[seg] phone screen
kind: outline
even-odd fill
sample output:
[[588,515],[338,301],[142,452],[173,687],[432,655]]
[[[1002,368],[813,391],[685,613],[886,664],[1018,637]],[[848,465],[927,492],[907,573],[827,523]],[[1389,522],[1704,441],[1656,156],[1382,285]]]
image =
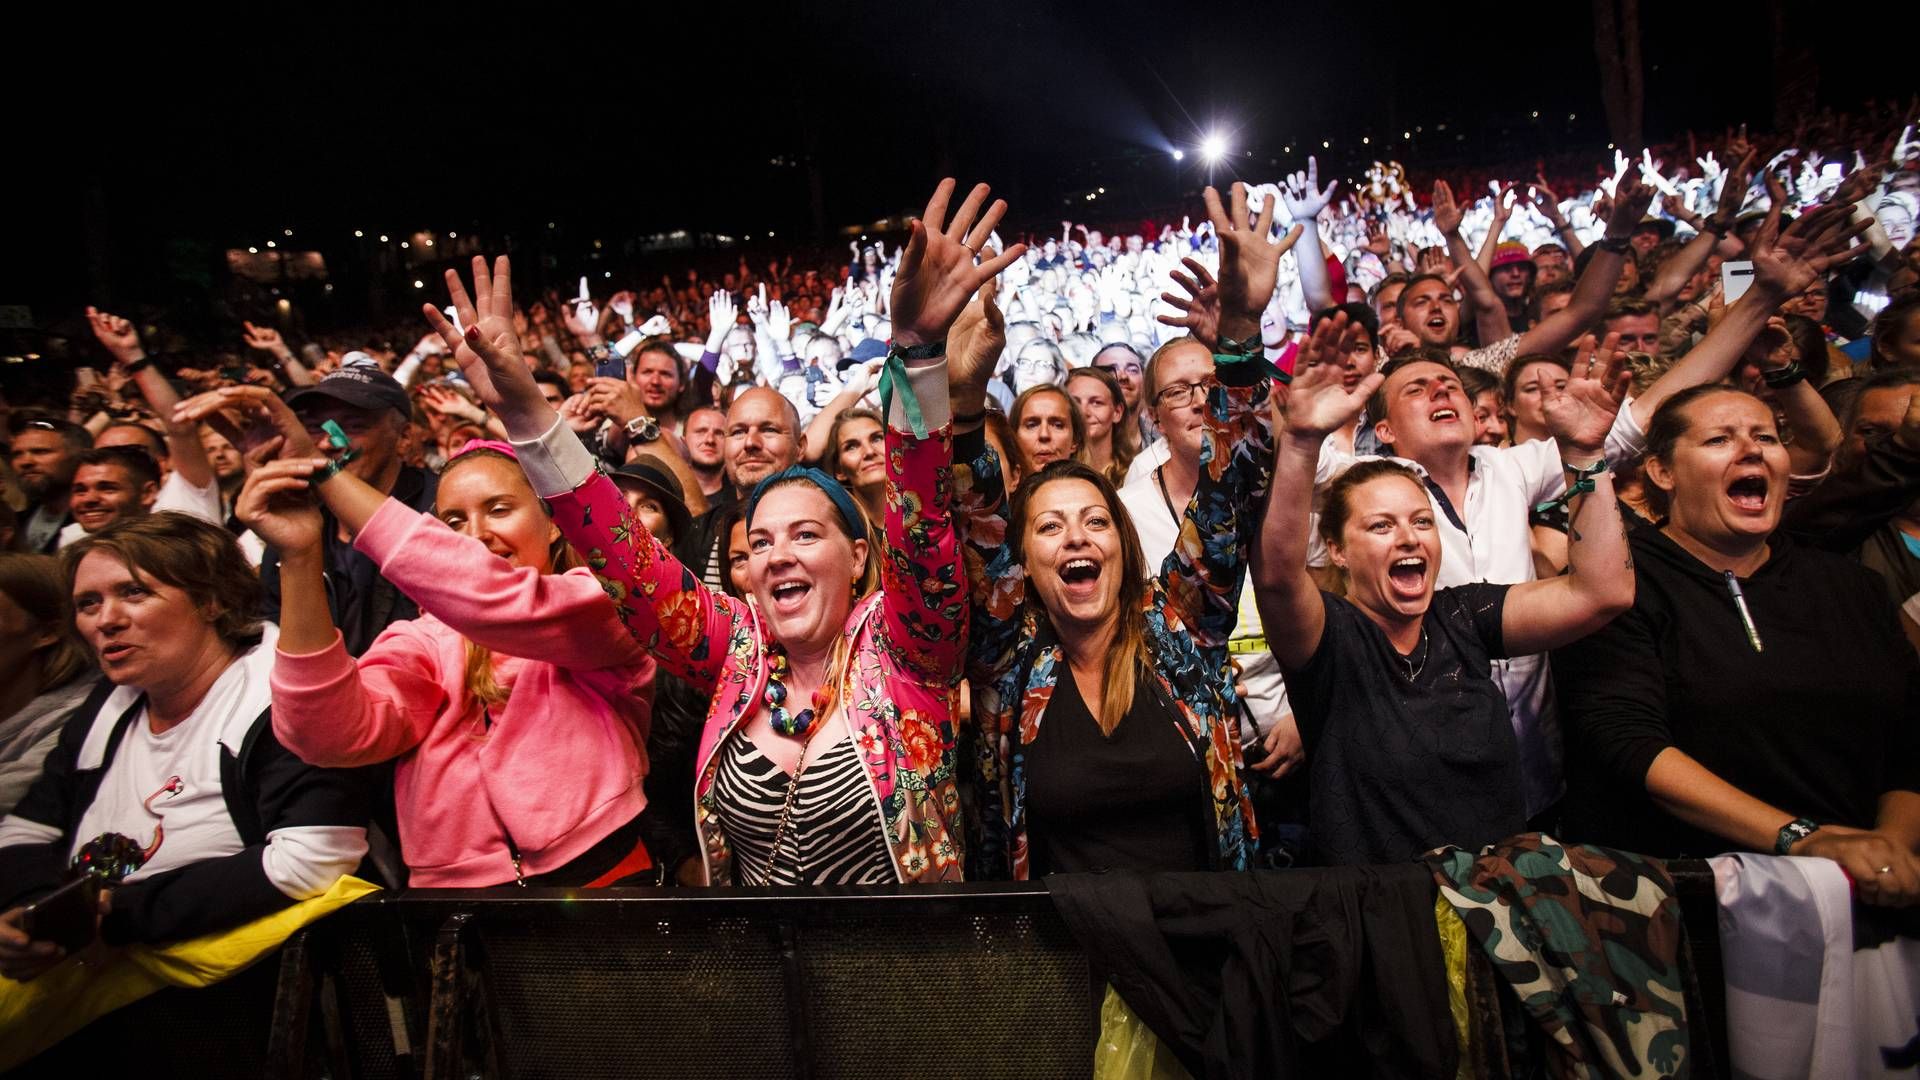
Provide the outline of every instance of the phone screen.
[[618,379],[624,379],[626,375],[626,364],[624,359],[617,355],[610,355],[596,362],[595,376]]

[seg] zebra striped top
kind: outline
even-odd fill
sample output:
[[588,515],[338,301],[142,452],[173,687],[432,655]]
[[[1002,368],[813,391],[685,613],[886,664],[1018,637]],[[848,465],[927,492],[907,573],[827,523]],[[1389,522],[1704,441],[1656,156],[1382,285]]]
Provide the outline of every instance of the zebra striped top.
[[740,731],[726,741],[714,780],[714,807],[732,852],[736,885],[799,885],[892,884],[898,879],[871,787],[849,734],[804,767],[790,820],[773,863],[771,881],[764,875],[791,777]]

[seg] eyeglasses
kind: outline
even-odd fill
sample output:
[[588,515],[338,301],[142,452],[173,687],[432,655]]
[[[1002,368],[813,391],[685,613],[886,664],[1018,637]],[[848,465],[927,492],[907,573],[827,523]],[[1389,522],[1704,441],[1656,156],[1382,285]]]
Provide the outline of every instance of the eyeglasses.
[[1204,401],[1212,387],[1220,385],[1217,379],[1210,378],[1201,381],[1172,383],[1158,391],[1155,396],[1156,405],[1165,408],[1179,408],[1188,407],[1199,401]]

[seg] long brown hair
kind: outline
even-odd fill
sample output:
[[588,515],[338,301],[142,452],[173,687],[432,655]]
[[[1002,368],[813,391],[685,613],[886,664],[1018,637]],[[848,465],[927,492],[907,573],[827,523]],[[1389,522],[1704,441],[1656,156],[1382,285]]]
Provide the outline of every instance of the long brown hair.
[[[1097,488],[1119,534],[1122,556],[1114,638],[1108,649],[1102,680],[1101,703],[1096,719],[1103,733],[1109,736],[1131,707],[1138,675],[1149,667],[1145,612],[1148,590],[1146,559],[1133,523],[1113,484],[1099,471],[1076,460],[1055,461],[1027,478],[1016,492],[1011,507],[1008,541],[1013,547],[1015,558],[1024,565],[1029,503],[1040,488],[1055,481],[1082,480]],[[1044,605],[1029,586],[1024,602],[1041,619],[1051,621]]]
[[[466,646],[463,685],[469,695],[485,709],[505,704],[510,696],[510,691],[500,685],[494,673],[493,654],[491,649],[468,640]],[[516,458],[496,450],[481,448],[460,454],[450,462],[442,472],[442,479],[456,468],[475,460],[492,459],[507,462],[522,479],[530,495],[534,494],[531,484],[526,481]],[[584,564],[573,547],[562,536],[556,536],[549,545],[550,573],[560,574]],[[535,500],[549,518],[550,514],[544,500]]]
[[[1091,378],[1101,383],[1118,414],[1110,429],[1112,461],[1105,473],[1116,485],[1122,482],[1137,453],[1136,439],[1138,430],[1118,380],[1111,372],[1097,367],[1086,366],[1074,369],[1068,375],[1062,386],[1069,386],[1075,378]],[[1082,456],[1091,458],[1091,447],[1083,447]]]
[[[57,636],[51,644],[36,651],[39,665],[36,693],[61,686],[91,667],[92,655],[75,633],[70,591],[62,581],[59,561],[52,556],[19,552],[0,552],[0,592],[28,616],[30,637],[51,629]],[[8,677],[25,678],[30,672],[22,671]]]

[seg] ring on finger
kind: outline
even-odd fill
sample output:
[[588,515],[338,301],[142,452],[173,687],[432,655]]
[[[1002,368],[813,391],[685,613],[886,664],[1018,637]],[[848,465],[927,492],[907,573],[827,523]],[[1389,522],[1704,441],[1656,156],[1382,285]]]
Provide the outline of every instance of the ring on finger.
[[1876,867],[1876,874],[1890,874],[1892,870],[1891,865]]

